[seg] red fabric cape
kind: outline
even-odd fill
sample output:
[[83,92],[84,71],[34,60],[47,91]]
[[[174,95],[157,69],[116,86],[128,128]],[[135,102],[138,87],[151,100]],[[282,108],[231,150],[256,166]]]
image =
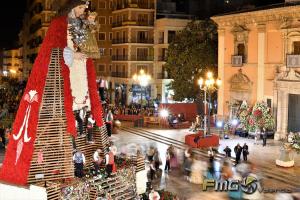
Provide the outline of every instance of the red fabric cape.
[[[32,69],[24,94],[21,100],[15,120],[13,125],[13,129],[9,141],[2,168],[0,174],[0,180],[13,184],[22,185],[26,185],[34,148],[34,144],[36,137],[36,132],[38,121],[39,111],[41,103],[50,60],[51,52],[52,48],[59,48],[64,49],[67,45],[67,19],[64,15],[63,17],[59,17],[53,20],[50,25]],[[90,58],[87,61],[87,75],[92,114],[96,121],[97,126],[103,126],[102,115],[102,107],[97,89],[96,80],[96,75],[93,62]],[[70,85],[69,70],[62,59],[61,64],[64,83],[65,107],[67,122],[67,133],[75,137],[76,137],[77,133],[75,125],[75,118],[73,114],[72,107],[73,102]],[[28,123],[28,137],[32,137],[28,143],[24,143],[23,148],[17,163],[15,165],[18,141],[14,140],[12,136],[13,134],[17,135],[23,123],[26,111],[29,103],[24,96],[31,90],[37,90],[38,100],[39,101],[31,103],[31,111]],[[24,129],[20,140],[24,138]]]

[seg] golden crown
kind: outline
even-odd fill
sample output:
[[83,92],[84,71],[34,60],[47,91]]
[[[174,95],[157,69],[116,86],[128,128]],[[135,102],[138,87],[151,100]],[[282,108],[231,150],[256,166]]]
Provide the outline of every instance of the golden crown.
[[99,14],[95,11],[88,11],[88,15],[97,16]]

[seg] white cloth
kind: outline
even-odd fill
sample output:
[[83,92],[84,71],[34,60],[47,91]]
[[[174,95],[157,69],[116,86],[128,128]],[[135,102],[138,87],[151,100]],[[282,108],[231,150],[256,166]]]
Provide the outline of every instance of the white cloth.
[[190,179],[192,183],[197,184],[202,184],[203,182],[203,174],[207,168],[206,163],[201,161],[194,161],[193,165],[192,163],[191,172],[191,179]]
[[79,115],[82,120],[84,120],[86,116],[86,110],[85,112],[82,108],[79,112]]
[[[73,100],[73,110],[79,110],[83,108],[84,106],[88,106],[88,110],[90,110],[90,100],[88,90],[87,70],[86,69],[86,59],[76,59],[74,56],[75,49],[74,48],[74,44],[72,40],[72,36],[70,34],[68,30],[67,32],[67,48],[64,50],[66,58],[64,58],[66,63],[70,64],[69,68],[70,72],[70,82]],[[72,56],[70,55],[73,55],[73,61],[70,60]],[[69,52],[73,51],[73,54]]]
[[[83,153],[82,154],[83,164],[85,164],[85,157]],[[74,154],[73,157],[73,161],[77,160],[76,159],[76,155],[75,157],[76,154]]]
[[95,119],[94,121],[92,117],[89,117],[88,120],[90,123],[94,124],[95,123]]
[[109,161],[109,154],[106,154],[105,159],[106,165],[108,165]]
[[108,88],[108,84],[106,80],[101,80],[100,85],[101,88]]
[[158,192],[154,191],[152,191],[149,195],[149,200],[160,200],[160,196]]
[[93,158],[94,162],[98,162],[100,159],[100,157],[98,151],[94,151],[96,152],[94,153]]
[[71,67],[73,64],[74,56],[74,52],[71,48],[67,47],[65,49],[64,47],[63,56],[64,60],[66,65],[69,67]]

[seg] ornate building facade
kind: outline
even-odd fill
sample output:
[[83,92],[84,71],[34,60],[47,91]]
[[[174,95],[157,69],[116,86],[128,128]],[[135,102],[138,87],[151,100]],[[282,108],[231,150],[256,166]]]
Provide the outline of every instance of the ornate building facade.
[[283,4],[267,8],[213,17],[212,18],[218,25],[218,69],[219,77],[223,80],[223,84],[218,93],[218,115],[230,115],[243,100],[247,100],[248,104],[253,104],[258,101],[265,101],[269,106],[277,117],[276,121],[277,127],[275,139],[283,138],[290,131],[295,132],[300,130],[300,74],[299,76],[300,67],[300,5],[296,4]]

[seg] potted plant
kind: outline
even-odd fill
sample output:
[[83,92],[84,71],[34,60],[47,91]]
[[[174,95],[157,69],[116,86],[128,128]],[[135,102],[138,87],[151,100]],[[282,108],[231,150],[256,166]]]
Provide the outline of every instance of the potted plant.
[[293,145],[294,144],[288,143],[285,139],[281,140],[280,155],[280,156],[276,161],[276,165],[282,167],[286,168],[295,166],[294,165],[294,156],[292,155]]

